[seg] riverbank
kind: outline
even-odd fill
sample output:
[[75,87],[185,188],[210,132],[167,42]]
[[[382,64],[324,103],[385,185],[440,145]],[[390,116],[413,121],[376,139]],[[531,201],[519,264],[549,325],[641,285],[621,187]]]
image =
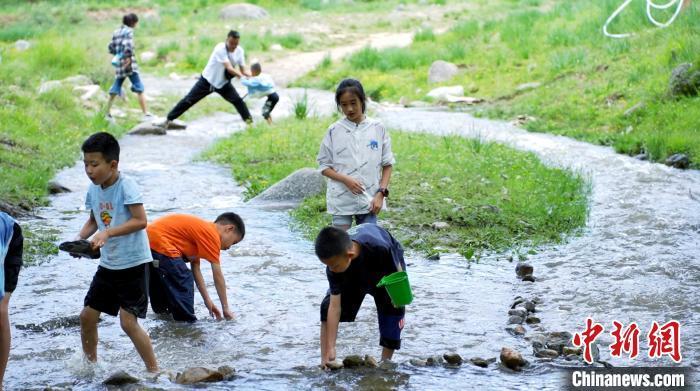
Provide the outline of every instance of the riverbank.
[[[441,86],[461,86],[466,95],[486,100],[484,104],[458,108],[484,117],[513,120],[520,116],[527,130],[562,135],[597,144],[611,146],[621,153],[661,162],[673,154],[682,153],[688,155],[692,168],[700,168],[700,134],[697,127],[700,110],[697,97],[671,94],[668,87],[672,71],[682,63],[700,63],[700,3],[692,2],[669,28],[659,30],[648,21],[641,4],[631,4],[609,28],[615,32],[634,32],[632,37],[621,39],[606,38],[601,31],[603,23],[620,3],[610,0],[595,2],[580,0],[559,3],[549,8],[536,8],[531,5],[514,5],[505,13],[480,12],[464,15],[454,27],[443,35],[426,28],[415,35],[414,44],[409,47],[378,50],[367,48],[338,63],[321,67],[297,82],[297,86],[332,89],[338,81],[347,76],[359,77],[372,99],[399,102],[430,99],[425,96],[431,89]],[[429,82],[429,68],[436,59],[453,63],[453,71],[435,82]],[[665,21],[669,16],[662,12],[656,17]],[[526,3],[540,5],[540,1]]]
[[[547,167],[533,154],[520,152],[499,144],[453,136],[439,136],[427,134],[413,134],[390,130],[394,154],[398,157],[391,179],[391,196],[387,201],[388,209],[379,215],[381,223],[388,228],[408,247],[430,254],[455,251],[470,259],[477,257],[484,251],[514,250],[557,241],[586,224],[588,187],[581,176],[562,169]],[[245,196],[250,199],[299,168],[317,166],[315,159],[322,138],[333,117],[298,119],[294,118],[284,119],[271,126],[261,124],[236,133],[221,141],[205,153],[203,157],[231,167],[234,179],[246,187]],[[308,198],[292,212],[298,226],[310,239],[331,220],[325,209],[325,194]]]

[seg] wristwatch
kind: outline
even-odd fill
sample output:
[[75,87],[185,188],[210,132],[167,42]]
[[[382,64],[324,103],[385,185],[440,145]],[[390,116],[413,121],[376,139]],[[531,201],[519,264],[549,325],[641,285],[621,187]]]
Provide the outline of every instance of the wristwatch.
[[388,188],[384,188],[380,187],[377,191],[377,193],[382,193],[382,195],[386,198],[388,198],[389,194],[389,192]]

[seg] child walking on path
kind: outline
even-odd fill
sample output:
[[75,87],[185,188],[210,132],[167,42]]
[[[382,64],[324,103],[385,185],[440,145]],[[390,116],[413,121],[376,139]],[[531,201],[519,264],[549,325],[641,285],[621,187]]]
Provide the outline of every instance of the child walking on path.
[[[195,283],[211,316],[221,320],[222,314],[210,298],[200,269],[200,259],[205,259],[210,263],[215,287],[221,303],[224,318],[228,320],[233,319],[234,315],[228,304],[225,279],[220,264],[220,251],[229,249],[232,245],[241,241],[245,234],[245,227],[242,219],[235,213],[230,212],[219,215],[214,222],[209,222],[195,216],[183,214],[173,214],[162,217],[148,225],[147,230],[151,251],[154,261],[151,267],[149,291],[152,309],[157,313],[170,313],[174,320],[193,322],[197,320],[194,311],[194,287]],[[186,266],[187,261],[191,264],[191,270]]]
[[137,94],[139,104],[143,114],[143,120],[148,120],[154,116],[147,111],[144,94],[144,86],[141,81],[139,75],[139,71],[135,53],[133,32],[138,22],[138,18],[136,14],[131,13],[123,16],[123,25],[118,29],[114,31],[112,40],[108,47],[110,54],[117,56],[116,61],[115,80],[109,91],[109,99],[106,110],[108,119],[111,119],[111,108],[116,96],[120,95],[124,80],[128,77],[131,82],[131,91]]
[[148,264],[152,261],[146,232],[147,218],[141,193],[135,181],[121,174],[118,169],[120,148],[118,142],[111,134],[102,132],[91,135],[82,145],[86,173],[92,182],[87,193],[85,205],[91,213],[78,235],[81,240],[91,237],[92,248],[101,248],[100,262],[84,301],[84,307],[80,315],[82,349],[90,362],[97,362],[97,326],[101,312],[114,316],[119,316],[121,327],[130,338],[149,371],[156,372],[158,368],[150,338],[137,322],[137,317],[145,319],[148,303],[147,291],[148,275]]
[[391,148],[391,141],[388,133],[380,122],[366,117],[366,95],[359,81],[352,79],[345,79],[337,86],[335,97],[336,104],[346,117],[331,125],[325,135],[321,144],[317,159],[322,174],[329,178],[326,199],[328,213],[332,214],[332,225],[347,230],[352,224],[353,216],[357,224],[368,223],[376,223],[377,215],[383,207],[384,200],[389,194],[388,186],[395,161]]
[[9,318],[9,300],[17,285],[20,270],[23,263],[22,259],[23,255],[23,236],[21,228],[17,222],[10,216],[4,212],[0,212],[0,297],[2,300],[0,302],[0,389],[3,389],[3,382],[5,370],[8,362],[11,344],[11,330]]
[[326,273],[329,284],[329,289],[321,304],[320,312],[321,322],[320,338],[322,367],[336,358],[336,341],[339,322],[354,322],[366,294],[373,296],[377,310],[380,338],[379,343],[382,347],[382,361],[391,359],[395,350],[400,349],[401,343],[400,335],[404,325],[405,307],[395,308],[385,288],[375,287],[382,278],[399,270],[406,271],[402,247],[386,230],[374,224],[360,224],[347,231],[334,227],[322,228],[315,241],[315,253],[326,266]]
[[242,84],[247,87],[248,91],[247,96],[253,98],[266,96],[267,99],[262,109],[262,115],[270,125],[273,122],[270,114],[279,100],[279,96],[276,92],[274,82],[271,76],[262,72],[261,66],[259,62],[251,64],[251,71],[252,77],[241,79]]

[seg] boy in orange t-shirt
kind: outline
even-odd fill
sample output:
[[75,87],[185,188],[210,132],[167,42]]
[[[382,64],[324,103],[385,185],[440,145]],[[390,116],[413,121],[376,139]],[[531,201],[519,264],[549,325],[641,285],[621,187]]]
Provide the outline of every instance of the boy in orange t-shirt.
[[[224,318],[228,320],[233,319],[234,313],[229,309],[226,291],[226,284],[220,265],[219,252],[227,249],[242,240],[245,234],[245,226],[240,216],[231,212],[219,215],[213,223],[192,215],[180,214],[172,214],[157,219],[146,228],[154,261],[151,266],[149,292],[152,309],[157,313],[170,313],[174,320],[193,322],[197,320],[194,311],[194,286],[195,282],[210,314],[217,319],[222,319],[222,312],[218,309],[209,296],[200,268],[200,259],[210,261],[214,283],[221,303]],[[191,263],[191,270],[186,266],[186,262]]]

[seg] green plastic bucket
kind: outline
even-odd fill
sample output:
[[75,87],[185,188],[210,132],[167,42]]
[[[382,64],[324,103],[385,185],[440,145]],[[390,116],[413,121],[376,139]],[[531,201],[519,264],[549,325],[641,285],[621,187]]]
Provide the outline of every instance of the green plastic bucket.
[[409,282],[407,273],[404,271],[399,271],[386,276],[381,279],[377,285],[377,287],[385,287],[394,307],[399,308],[407,305],[411,303],[413,299],[413,296]]

